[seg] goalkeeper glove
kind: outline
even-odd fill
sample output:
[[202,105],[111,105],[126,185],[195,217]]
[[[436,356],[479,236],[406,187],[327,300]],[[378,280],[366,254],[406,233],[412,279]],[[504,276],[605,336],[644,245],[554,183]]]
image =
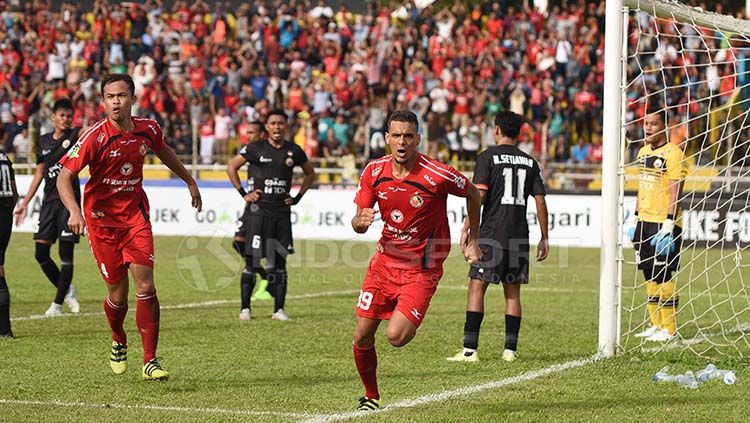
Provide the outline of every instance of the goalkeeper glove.
[[674,227],[674,220],[670,215],[662,224],[661,228],[652,239],[650,242],[650,246],[655,246],[655,252],[657,256],[666,256],[671,254],[676,250],[673,233]]

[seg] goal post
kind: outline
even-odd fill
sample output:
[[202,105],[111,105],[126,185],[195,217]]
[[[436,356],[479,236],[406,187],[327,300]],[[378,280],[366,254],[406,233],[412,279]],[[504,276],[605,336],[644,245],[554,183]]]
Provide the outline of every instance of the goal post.
[[[741,358],[750,355],[750,22],[701,10],[672,0],[607,0],[606,6],[602,190],[602,221],[600,269],[599,354],[604,357],[627,351],[659,352],[669,349],[701,356]],[[687,177],[679,200],[683,241],[679,267],[672,274],[674,292],[667,302],[662,295],[659,305],[677,306],[677,337],[667,342],[650,342],[634,336],[648,327],[646,282],[637,265],[630,241],[626,234],[635,205],[639,168],[635,155],[644,142],[643,124],[646,108],[658,107],[664,112],[667,139],[683,149]]]
[[620,165],[620,155],[623,124],[622,116],[623,102],[621,91],[623,80],[626,51],[622,51],[626,45],[626,12],[623,8],[623,0],[607,0],[605,22],[605,52],[604,63],[606,71],[604,77],[603,143],[602,180],[602,232],[601,236],[599,326],[598,349],[600,356],[607,357],[614,355],[619,338],[619,318],[620,314],[619,299],[619,243],[618,229],[621,225],[620,200],[622,190],[618,176]]

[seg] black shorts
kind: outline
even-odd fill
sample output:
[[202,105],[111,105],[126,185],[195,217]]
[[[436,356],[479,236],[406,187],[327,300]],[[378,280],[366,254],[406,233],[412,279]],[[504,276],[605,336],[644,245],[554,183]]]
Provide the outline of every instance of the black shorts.
[[679,226],[675,226],[673,233],[675,237],[675,251],[668,256],[656,256],[656,248],[650,244],[652,240],[661,227],[661,223],[644,222],[639,220],[636,225],[633,242],[636,253],[636,258],[638,269],[645,270],[653,270],[653,274],[657,274],[665,270],[672,272],[678,270],[679,266],[679,258],[682,242],[682,231]]
[[260,214],[251,210],[246,232],[245,255],[257,258],[269,257],[269,255],[276,254],[286,257],[286,255],[294,253],[292,230],[291,216],[288,215],[277,218]]
[[61,201],[55,200],[42,203],[37,229],[33,236],[33,240],[39,240],[56,241],[58,238],[63,241],[78,243],[81,238],[72,232],[68,226],[69,213]]
[[499,247],[486,244],[480,243],[480,249],[482,253],[482,261],[474,265],[471,265],[468,274],[469,278],[482,280],[487,283],[500,284],[498,283],[521,284],[527,284],[529,272],[529,251],[524,251],[504,249]]
[[13,218],[13,208],[0,208],[0,266],[3,266],[5,262],[5,255],[9,242],[12,230]]
[[235,238],[240,237],[246,237],[246,232],[249,227],[249,223],[251,215],[251,211],[250,211],[252,204],[247,203],[244,209],[243,213],[237,222],[237,230],[235,233]]

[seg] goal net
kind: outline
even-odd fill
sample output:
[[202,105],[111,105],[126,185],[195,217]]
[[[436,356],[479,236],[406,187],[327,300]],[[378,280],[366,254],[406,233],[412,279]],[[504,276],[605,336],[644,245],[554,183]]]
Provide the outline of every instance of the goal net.
[[[651,0],[624,0],[627,10],[623,78],[621,93],[623,103],[620,171],[622,224],[619,244],[620,312],[618,350],[623,351],[660,352],[668,350],[710,358],[729,357],[739,359],[750,355],[750,300],[747,293],[750,273],[750,158],[750,22],[708,12],[673,1]],[[666,342],[656,342],[634,336],[650,326],[645,275],[636,268],[636,258],[627,233],[633,222],[639,178],[638,149],[644,145],[644,114],[655,107],[662,111],[666,121],[666,138],[683,150],[687,174],[679,201],[682,212],[682,244],[678,269],[674,272],[677,332],[674,338]],[[658,308],[670,303],[661,297]]]

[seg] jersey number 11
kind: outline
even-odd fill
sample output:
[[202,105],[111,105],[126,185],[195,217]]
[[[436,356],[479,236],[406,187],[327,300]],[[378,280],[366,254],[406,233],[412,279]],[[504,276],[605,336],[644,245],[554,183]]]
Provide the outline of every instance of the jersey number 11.
[[524,196],[525,190],[525,185],[527,169],[516,169],[517,184],[516,195],[517,196],[513,197],[513,168],[503,168],[504,188],[503,195],[501,198],[501,204],[506,205],[511,205],[526,206],[526,201]]

